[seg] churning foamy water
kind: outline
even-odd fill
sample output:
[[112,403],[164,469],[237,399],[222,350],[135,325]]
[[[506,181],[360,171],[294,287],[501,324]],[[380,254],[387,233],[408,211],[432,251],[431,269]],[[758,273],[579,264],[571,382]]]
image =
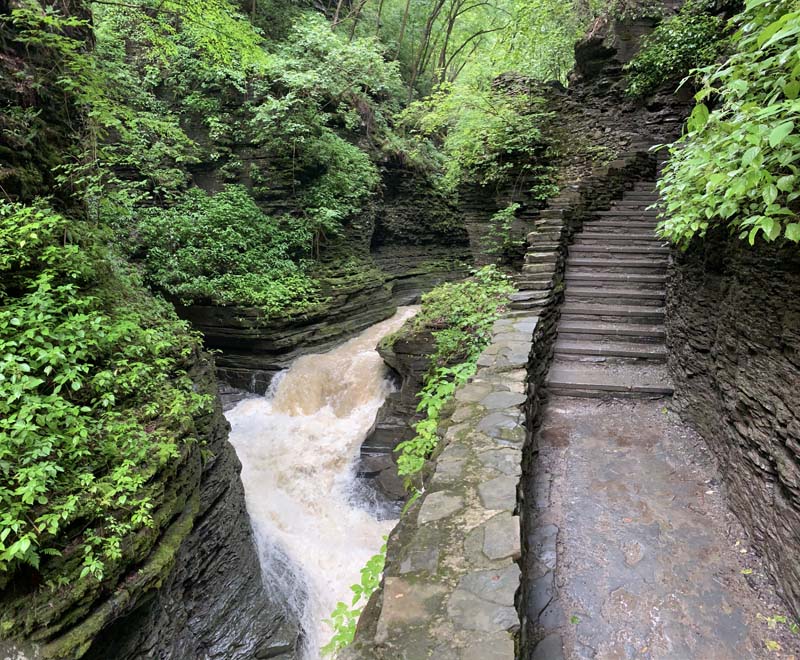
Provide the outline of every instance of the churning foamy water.
[[[301,357],[274,380],[268,396],[246,399],[226,414],[232,426],[230,438],[240,459],[247,506],[261,554],[265,578],[301,619],[307,639],[305,655],[309,660],[319,657],[319,647],[327,642],[332,632],[324,622],[339,600],[350,603],[350,585],[359,581],[361,568],[379,549],[395,521],[379,521],[367,507],[354,503],[356,457],[382,403],[391,390],[387,369],[374,347],[382,337],[394,331],[418,311],[416,307],[405,307],[389,320],[376,324],[346,343],[326,353]],[[303,574],[293,574],[279,556],[282,550]]]

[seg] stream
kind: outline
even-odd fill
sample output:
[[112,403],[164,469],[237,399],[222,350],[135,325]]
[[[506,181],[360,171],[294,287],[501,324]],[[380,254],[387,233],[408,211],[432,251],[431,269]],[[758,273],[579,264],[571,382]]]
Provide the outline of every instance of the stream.
[[361,445],[372,426],[377,412],[393,388],[386,366],[375,348],[380,339],[398,329],[418,311],[418,307],[401,307],[392,318],[374,325],[332,351],[300,357],[274,379],[266,396],[246,398],[226,414],[232,428],[230,439],[241,461],[247,508],[253,525],[266,584],[276,591],[303,626],[305,638],[304,660],[315,660],[320,657],[319,649],[330,639],[333,630],[325,623],[338,601],[351,602],[350,585],[360,581],[360,569],[379,549],[396,520],[381,520],[375,506],[360,492],[354,469]]

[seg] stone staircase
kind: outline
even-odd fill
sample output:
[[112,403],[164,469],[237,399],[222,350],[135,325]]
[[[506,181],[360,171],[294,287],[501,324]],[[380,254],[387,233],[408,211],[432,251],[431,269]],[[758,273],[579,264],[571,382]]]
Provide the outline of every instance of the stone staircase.
[[672,387],[667,373],[664,320],[665,291],[669,249],[655,234],[657,211],[647,209],[657,200],[654,182],[639,182],[619,200],[612,202],[610,210],[595,212],[569,247],[564,281],[565,290],[555,346],[555,356],[546,382],[550,394],[585,397],[649,397],[671,395]]

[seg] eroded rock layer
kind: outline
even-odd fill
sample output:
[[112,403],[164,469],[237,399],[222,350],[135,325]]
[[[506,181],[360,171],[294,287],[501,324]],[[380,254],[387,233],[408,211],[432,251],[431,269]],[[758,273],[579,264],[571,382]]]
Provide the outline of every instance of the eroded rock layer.
[[754,248],[720,232],[710,232],[706,239],[691,246],[685,253],[676,252],[669,282],[667,305],[669,361],[676,387],[675,405],[684,417],[697,428],[716,455],[729,488],[732,505],[766,559],[795,614],[800,613],[800,431],[800,258],[793,248],[759,242]]

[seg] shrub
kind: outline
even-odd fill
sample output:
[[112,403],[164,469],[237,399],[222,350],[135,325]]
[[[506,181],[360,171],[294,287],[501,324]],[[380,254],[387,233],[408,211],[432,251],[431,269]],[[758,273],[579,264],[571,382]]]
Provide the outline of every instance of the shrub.
[[205,301],[220,304],[252,305],[262,307],[267,316],[310,308],[318,301],[316,284],[307,273],[302,257],[311,251],[311,234],[302,224],[290,219],[283,224],[265,215],[242,186],[229,186],[217,194],[210,195],[199,189],[189,190],[176,206],[166,209],[147,209],[140,212],[137,224],[139,247],[143,250],[147,278],[154,286],[188,303]]
[[688,0],[677,15],[664,19],[644,41],[641,49],[627,67],[628,77],[627,94],[633,97],[642,97],[652,93],[667,83],[677,83],[694,69],[712,64],[723,50],[727,42],[724,19],[706,12],[703,0]]
[[[694,236],[704,236],[711,223],[723,224],[752,244],[760,232],[768,241],[783,236],[791,241],[800,242],[800,224],[798,220],[800,137],[798,126],[800,106],[800,4],[796,0],[751,0],[735,22],[739,29],[734,38],[735,52],[724,64],[706,69],[703,75],[703,86],[696,96],[698,102],[687,124],[687,132],[670,150],[670,159],[659,186],[667,206],[660,229],[665,237],[685,247]],[[715,98],[717,106],[710,108],[704,102]]]
[[[198,347],[198,339],[165,306],[144,295],[129,273],[108,267],[111,256],[99,248],[99,238],[89,228],[71,221],[42,203],[32,206],[1,203],[0,212],[0,378],[0,585],[23,563],[38,568],[43,555],[57,555],[72,541],[84,552],[81,578],[89,574],[102,579],[106,562],[120,559],[124,536],[152,523],[150,512],[153,505],[145,484],[156,472],[178,455],[180,445],[193,437],[193,416],[207,408],[207,398],[197,394],[184,370],[187,357]],[[85,522],[77,540],[62,537],[78,519]]]

